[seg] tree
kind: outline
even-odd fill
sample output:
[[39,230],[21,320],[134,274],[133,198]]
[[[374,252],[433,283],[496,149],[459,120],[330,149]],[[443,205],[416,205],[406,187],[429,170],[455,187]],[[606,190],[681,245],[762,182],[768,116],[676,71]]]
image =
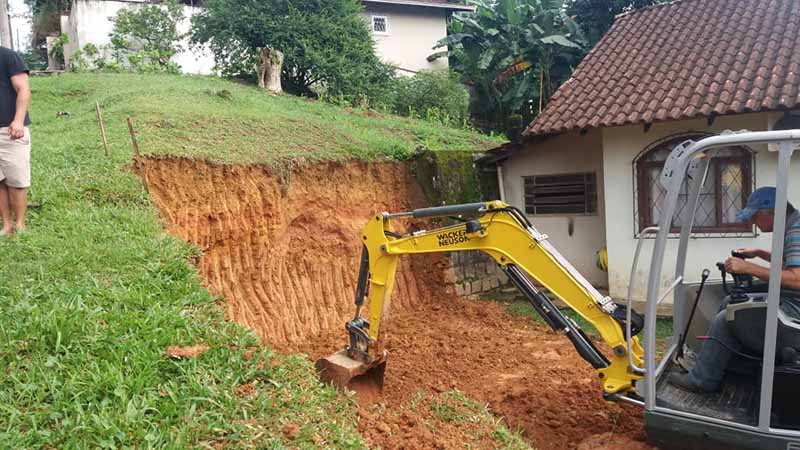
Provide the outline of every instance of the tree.
[[177,69],[170,60],[181,48],[179,44],[181,37],[177,30],[177,23],[183,19],[183,6],[174,0],[166,2],[162,5],[145,5],[138,7],[121,9],[113,19],[114,27],[110,35],[112,48],[117,52],[119,58],[126,57],[134,68],[160,71]]
[[476,13],[454,16],[450,26],[449,36],[439,41],[435,48],[448,46],[448,50],[431,55],[429,59],[448,56],[452,67],[471,89],[471,116],[479,127],[515,133],[536,115],[562,81],[566,79],[580,60],[585,41],[578,26],[564,12],[562,2],[558,0],[499,0],[495,2],[475,0]]
[[610,28],[613,23],[614,19],[617,15],[627,11],[653,5],[662,2],[662,0],[569,0],[567,3],[567,14],[574,18],[586,35],[589,49],[595,45]]
[[357,0],[207,0],[202,12],[193,18],[192,43],[208,44],[223,75],[256,80],[259,49],[269,48],[281,51],[284,55],[281,77],[283,88],[291,93],[313,97],[324,91],[328,95],[354,103],[366,99],[375,100],[383,95],[393,71],[379,61],[374,52],[372,40],[365,21],[359,15],[362,7]]
[[71,0],[24,0],[28,6],[32,15],[32,24],[31,45],[33,49],[39,53],[40,58],[46,61],[47,56],[46,43],[46,37],[61,34],[60,23],[60,19],[61,13],[70,8]]
[[12,37],[11,33],[9,20],[7,19],[9,15],[8,0],[0,0],[0,18],[3,18],[0,21],[0,42],[4,46],[11,49],[15,47]]

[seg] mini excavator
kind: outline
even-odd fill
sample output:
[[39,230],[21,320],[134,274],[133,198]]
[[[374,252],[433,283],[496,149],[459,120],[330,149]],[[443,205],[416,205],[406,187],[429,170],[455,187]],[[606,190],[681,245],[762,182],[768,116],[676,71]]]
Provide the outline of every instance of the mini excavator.
[[[387,354],[381,347],[381,323],[388,310],[399,257],[408,254],[450,251],[479,250],[489,254],[503,269],[512,283],[524,294],[550,327],[565,334],[582,357],[598,371],[607,400],[617,400],[622,396],[636,397],[633,383],[642,377],[629,369],[625,332],[633,336],[642,329],[643,321],[641,316],[601,294],[567,262],[547,240],[547,236],[537,232],[524,214],[517,209],[499,201],[418,209],[405,213],[386,213],[378,215],[368,222],[362,233],[363,248],[356,292],[356,315],[345,325],[350,341],[345,349],[317,363],[322,379],[343,387],[352,382],[362,382],[365,374],[381,386]],[[547,295],[536,287],[531,278],[563,301],[594,325],[613,353],[609,358],[598,349],[579,326],[556,307]],[[459,217],[463,220],[456,225],[402,235],[393,231],[392,220],[406,216],[420,218],[443,217]],[[631,341],[631,352],[635,362],[642,364],[642,349],[635,337]],[[360,309],[369,297],[369,318],[361,318]]]
[[[341,387],[364,383],[373,389],[382,387],[388,354],[381,340],[382,321],[387,317],[399,257],[411,254],[476,250],[489,254],[549,326],[571,341],[579,355],[595,369],[606,400],[633,404],[643,408],[648,439],[663,450],[800,450],[800,323],[785,317],[779,309],[781,263],[771,264],[771,283],[755,288],[736,281],[731,290],[725,282],[706,282],[710,272],[704,269],[701,283],[686,283],[684,275],[694,214],[686,214],[676,243],[675,279],[664,293],[662,275],[668,238],[676,238],[676,227],[672,220],[681,194],[686,208],[695,212],[716,149],[728,146],[768,144],[778,154],[776,224],[773,234],[772,261],[781,261],[785,231],[783,225],[791,154],[800,147],[800,130],[732,133],[681,143],[670,153],[659,180],[666,191],[661,217],[670,219],[668,225],[640,231],[629,283],[633,286],[642,243],[655,232],[648,280],[645,315],[631,308],[631,290],[626,304],[617,303],[594,288],[531,223],[521,210],[500,201],[423,208],[405,212],[375,214],[360,233],[363,247],[356,289],[354,318],[345,324],[349,342],[344,349],[315,362],[321,379]],[[668,374],[690,365],[683,350],[691,354],[699,349],[701,337],[686,339],[706,332],[711,317],[726,307],[729,324],[749,346],[749,365],[728,373],[720,393],[684,393],[666,381]],[[674,294],[673,336],[663,357],[655,351],[656,306],[670,294]],[[392,222],[406,218],[450,217],[454,224],[431,230],[397,233]],[[610,351],[602,352],[575,322],[560,312],[545,290],[592,324]],[[370,302],[367,317],[361,311],[366,299]]]

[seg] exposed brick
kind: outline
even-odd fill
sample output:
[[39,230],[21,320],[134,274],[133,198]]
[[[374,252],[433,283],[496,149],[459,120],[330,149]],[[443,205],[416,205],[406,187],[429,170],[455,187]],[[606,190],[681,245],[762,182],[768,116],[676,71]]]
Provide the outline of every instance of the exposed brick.
[[482,281],[480,280],[476,280],[471,283],[470,284],[470,294],[476,294],[482,292],[483,286],[481,285]]
[[498,279],[501,285],[504,285],[509,283],[508,277],[506,276],[505,272],[500,271],[498,274]]
[[447,284],[455,284],[457,280],[456,273],[455,269],[451,267],[444,270],[443,273],[444,282]]

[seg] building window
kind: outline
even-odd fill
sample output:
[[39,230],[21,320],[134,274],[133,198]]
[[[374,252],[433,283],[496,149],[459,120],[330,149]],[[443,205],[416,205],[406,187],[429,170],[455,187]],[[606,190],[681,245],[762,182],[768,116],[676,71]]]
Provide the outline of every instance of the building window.
[[[726,147],[713,152],[705,182],[701,190],[699,202],[693,224],[693,233],[739,233],[752,232],[752,226],[734,221],[736,216],[741,211],[753,187],[753,153],[744,147]],[[707,135],[695,134],[669,138],[659,142],[646,149],[635,162],[637,219],[639,231],[647,227],[656,225],[660,220],[666,189],[661,186],[659,180],[665,161],[674,147],[688,139],[697,140],[701,139]],[[671,232],[678,232],[690,212],[686,207],[688,200],[689,180],[682,186],[672,223]]]
[[597,214],[597,185],[595,173],[572,173],[574,174],[542,175],[524,177],[525,210],[527,214],[535,215],[548,214],[582,214],[586,215]]
[[388,17],[384,16],[377,16],[373,15],[371,18],[372,30],[374,34],[385,34],[383,35],[389,34],[389,30]]

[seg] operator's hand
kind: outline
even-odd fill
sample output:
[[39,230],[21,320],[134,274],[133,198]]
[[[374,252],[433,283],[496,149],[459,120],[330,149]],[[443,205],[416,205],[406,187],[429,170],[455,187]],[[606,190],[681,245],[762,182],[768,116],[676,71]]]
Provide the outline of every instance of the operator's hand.
[[749,269],[750,263],[742,259],[733,257],[728,257],[725,262],[725,269],[728,273],[737,274],[749,274]]
[[740,254],[746,257],[747,258],[755,258],[759,256],[760,250],[755,248],[743,248],[735,250],[735,252]]
[[24,137],[25,132],[24,127],[24,123],[20,121],[15,120],[10,123],[8,127],[8,132],[12,140],[13,139],[19,139]]

